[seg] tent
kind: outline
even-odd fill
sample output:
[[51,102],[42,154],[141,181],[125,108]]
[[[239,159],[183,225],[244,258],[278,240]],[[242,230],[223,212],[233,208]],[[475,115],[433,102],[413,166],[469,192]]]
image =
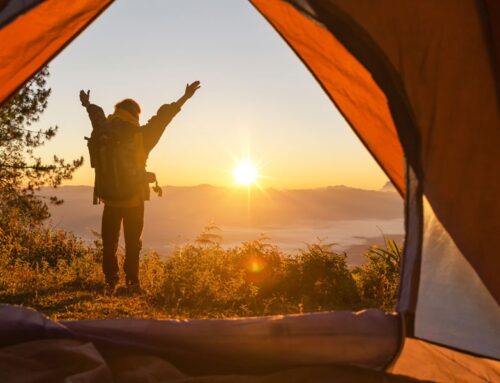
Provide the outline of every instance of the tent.
[[[500,256],[493,243],[500,232],[500,2],[493,0],[250,0],[253,5],[297,54],[405,199],[405,220],[406,236],[398,302],[394,314],[373,310],[225,320],[165,321],[124,319],[54,322],[33,311],[11,306],[0,307],[0,377],[2,381],[56,381],[65,377],[85,381],[240,381],[244,382],[317,381],[413,381],[419,379],[438,381],[500,381],[500,283],[496,280],[500,269]],[[109,0],[30,0],[16,1],[0,0],[0,104],[65,47],[113,2]]]

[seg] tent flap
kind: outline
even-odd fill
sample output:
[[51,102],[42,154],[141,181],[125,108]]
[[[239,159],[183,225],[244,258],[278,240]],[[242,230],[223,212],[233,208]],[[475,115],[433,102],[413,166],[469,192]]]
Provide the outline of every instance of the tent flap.
[[42,2],[26,1],[10,1],[0,9],[0,25],[4,24],[0,29],[0,39],[2,46],[0,53],[0,105],[4,102],[55,56],[99,15],[103,11],[111,4],[113,0],[75,0],[69,1],[47,0]]

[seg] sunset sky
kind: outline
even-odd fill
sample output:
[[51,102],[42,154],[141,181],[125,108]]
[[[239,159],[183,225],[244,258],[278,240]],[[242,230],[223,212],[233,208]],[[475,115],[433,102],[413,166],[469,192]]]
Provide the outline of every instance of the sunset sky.
[[195,185],[205,183],[225,186],[234,185],[233,170],[238,161],[248,158],[257,165],[261,187],[290,188],[307,188],[343,184],[359,188],[379,189],[387,179],[305,67],[271,27],[245,0],[147,0],[122,0],[115,3],[50,64],[52,95],[47,109],[37,127],[57,125],[61,128],[55,139],[40,152],[44,155],[59,154],[68,160],[84,154],[86,162],[69,184],[92,184],[93,171],[89,165],[85,137],[90,133],[90,124],[85,111],[78,99],[79,89],[91,89],[91,101],[102,106],[108,115],[116,102],[128,96],[137,100],[142,108],[141,123],[146,123],[161,104],[174,101],[182,95],[187,82],[201,80],[202,87],[174,120],[149,158],[148,170],[156,172],[161,185]]

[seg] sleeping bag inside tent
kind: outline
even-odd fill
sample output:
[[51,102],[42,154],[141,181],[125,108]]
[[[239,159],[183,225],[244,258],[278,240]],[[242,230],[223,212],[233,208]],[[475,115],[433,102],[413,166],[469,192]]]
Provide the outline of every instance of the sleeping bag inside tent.
[[[377,0],[250,0],[254,7],[276,30],[305,65],[404,198],[406,235],[397,307],[393,314],[371,309],[358,312],[341,311],[298,315],[218,320],[193,320],[179,321],[120,319],[53,322],[31,309],[6,305],[0,306],[0,381],[74,381],[230,382],[335,381],[341,382],[478,381],[500,381],[500,281],[500,255],[491,243],[500,234],[500,3],[494,0]],[[113,2],[104,0],[34,0],[18,1],[0,0],[0,104],[5,101],[54,57]]]

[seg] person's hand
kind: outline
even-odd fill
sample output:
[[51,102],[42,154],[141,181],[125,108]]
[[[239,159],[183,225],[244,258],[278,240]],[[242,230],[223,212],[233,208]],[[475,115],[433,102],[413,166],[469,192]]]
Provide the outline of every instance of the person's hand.
[[81,102],[84,107],[88,107],[90,104],[90,90],[88,90],[86,94],[84,90],[81,90],[79,95],[80,99]]
[[193,96],[196,91],[200,88],[200,81],[196,81],[194,82],[186,85],[185,94],[186,97],[189,98]]

